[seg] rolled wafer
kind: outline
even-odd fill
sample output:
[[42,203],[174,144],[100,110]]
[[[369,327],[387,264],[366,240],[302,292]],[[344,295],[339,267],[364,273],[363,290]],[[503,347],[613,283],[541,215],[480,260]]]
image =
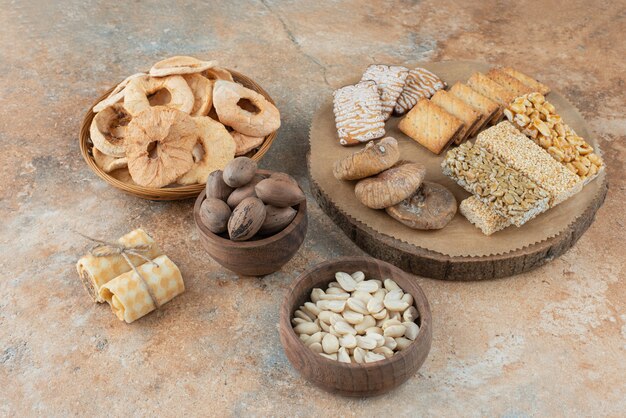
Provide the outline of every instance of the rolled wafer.
[[[99,289],[105,284],[116,277],[131,270],[131,266],[127,262],[122,255],[114,255],[99,257],[88,254],[78,260],[76,265],[79,276],[91,298],[96,302],[101,303],[105,301],[99,296]],[[153,239],[143,229],[139,228],[130,232],[119,239],[118,242],[127,247],[131,247],[139,245],[150,245],[149,249],[142,253],[147,259],[152,259],[158,257],[162,253]],[[133,255],[129,255],[129,259],[136,267],[146,262],[141,258]]]
[[137,267],[140,276],[133,270],[118,276],[101,287],[99,294],[102,299],[110,304],[112,310],[120,320],[130,323],[144,316],[184,292],[185,288],[181,273],[177,266],[165,255],[161,255],[149,263],[147,262]]

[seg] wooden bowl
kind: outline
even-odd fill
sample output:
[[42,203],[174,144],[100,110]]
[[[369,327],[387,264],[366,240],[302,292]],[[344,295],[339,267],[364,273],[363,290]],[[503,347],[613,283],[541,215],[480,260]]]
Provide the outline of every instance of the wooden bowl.
[[[383,394],[403,383],[419,369],[425,360],[430,350],[432,335],[432,319],[429,305],[425,295],[413,276],[388,263],[368,257],[345,257],[319,264],[302,273],[292,284],[288,290],[280,310],[280,339],[290,362],[303,376],[321,388],[330,392],[347,396],[362,397]],[[335,280],[334,275],[339,271],[351,273],[359,270],[364,272],[366,277],[379,279],[392,278],[407,293],[411,293],[420,316],[416,323],[421,327],[417,338],[407,349],[398,352],[389,359],[364,364],[350,363],[343,363],[325,358],[309,349],[294,332],[291,322],[294,312],[305,302],[310,300],[310,292],[314,287],[326,288],[328,283]]]
[[[114,88],[111,88],[93,103],[84,117],[80,132],[79,141],[81,153],[91,170],[99,177],[111,185],[124,192],[142,198],[152,200],[178,200],[197,197],[206,185],[201,184],[173,186],[169,186],[162,188],[148,188],[124,181],[104,171],[96,165],[92,153],[93,144],[90,139],[90,135],[89,130],[93,119],[95,115],[92,110],[95,105],[107,97]],[[242,74],[232,70],[228,70],[232,75],[234,80],[244,86],[261,94],[269,101],[273,104],[275,104],[273,100],[265,90],[253,80]],[[277,130],[267,136],[261,146],[256,150],[252,151],[245,155],[258,162],[269,149],[277,135]]]
[[[277,271],[295,255],[305,238],[308,223],[306,201],[304,201],[297,206],[297,213],[294,219],[286,228],[274,235],[265,238],[247,241],[232,241],[226,237],[215,234],[208,230],[200,220],[200,207],[207,193],[203,190],[196,200],[193,211],[194,220],[200,236],[201,243],[211,257],[222,266],[240,275],[247,276],[263,276]],[[267,177],[274,172],[266,170],[258,170],[257,172]]]

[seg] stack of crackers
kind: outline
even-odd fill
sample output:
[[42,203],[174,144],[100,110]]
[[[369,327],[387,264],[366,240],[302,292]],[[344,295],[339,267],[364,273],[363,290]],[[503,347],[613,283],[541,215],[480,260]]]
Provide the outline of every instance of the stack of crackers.
[[459,144],[474,136],[489,125],[493,125],[501,120],[505,108],[517,97],[534,91],[549,92],[549,88],[528,76],[511,68],[495,68],[484,74],[476,72],[465,83],[457,82],[448,91],[442,90],[435,93],[430,99],[421,98],[399,125],[400,130],[435,154],[439,154],[452,144]]

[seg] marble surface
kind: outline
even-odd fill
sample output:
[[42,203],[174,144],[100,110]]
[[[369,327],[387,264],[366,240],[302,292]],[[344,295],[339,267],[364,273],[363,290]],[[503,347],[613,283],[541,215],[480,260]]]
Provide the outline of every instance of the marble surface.
[[[123,416],[242,416],[379,416],[392,411],[400,416],[519,416],[626,415],[626,284],[624,280],[625,191],[624,172],[626,12],[625,1],[472,2],[464,6],[449,0],[368,2],[244,1],[183,4],[178,2],[0,1],[0,24],[0,294],[0,416]],[[347,399],[323,392],[303,380],[285,358],[277,333],[278,307],[291,280],[310,265],[342,255],[362,254],[309,198],[309,233],[297,256],[279,272],[261,279],[239,277],[220,268],[202,249],[191,218],[192,201],[163,203],[146,201],[124,195],[99,180],[84,164],[76,140],[84,110],[112,83],[164,57],[178,54],[213,58],[256,79],[275,99],[283,115],[283,128],[261,167],[291,172],[308,189],[305,163],[309,121],[319,104],[347,74],[358,74],[367,64],[428,60],[465,59],[514,66],[539,78],[561,92],[578,107],[601,144],[608,166],[610,192],[593,225],[569,252],[540,269],[519,276],[487,282],[456,283],[417,278],[431,302],[434,325],[432,350],[422,369],[403,386],[384,396],[371,399]],[[159,311],[129,326],[117,320],[106,306],[91,304],[83,290],[73,265],[89,244],[74,231],[112,239],[138,226],[146,227],[182,270],[188,290]]]

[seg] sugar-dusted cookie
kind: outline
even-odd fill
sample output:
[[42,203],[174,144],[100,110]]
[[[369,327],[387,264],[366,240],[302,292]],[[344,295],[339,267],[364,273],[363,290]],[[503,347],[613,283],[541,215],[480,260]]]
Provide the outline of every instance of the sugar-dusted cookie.
[[416,68],[409,71],[404,88],[394,108],[395,115],[403,115],[412,109],[421,98],[430,98],[436,91],[446,88],[446,83],[433,73],[423,68]]
[[469,137],[475,126],[481,119],[481,114],[460,99],[444,90],[441,90],[432,95],[431,102],[439,106],[452,115],[456,117],[463,122],[464,126],[459,132],[454,142],[459,144]]
[[506,73],[517,79],[526,85],[530,87],[532,91],[542,93],[540,94],[546,95],[550,92],[550,88],[546,85],[525,74],[514,69],[510,67],[505,67],[500,70]]
[[528,86],[523,83],[519,80],[507,73],[498,68],[492,68],[486,75],[491,79],[513,93],[517,97],[526,94],[531,93],[533,90]]
[[398,126],[401,131],[434,153],[439,155],[450,144],[454,141],[458,133],[463,127],[463,122],[429,100],[422,97],[413,108],[400,122]]
[[465,84],[457,82],[450,88],[449,93],[459,98],[482,114],[480,121],[476,125],[472,132],[469,133],[470,138],[475,135],[486,126],[489,121],[493,119],[494,116],[499,109],[499,105],[497,103],[474,90]]
[[409,73],[408,68],[401,66],[393,66],[378,64],[368,66],[362,77],[361,81],[371,80],[376,82],[381,99],[382,105],[382,113],[385,121],[389,118],[405,86],[405,82]]
[[496,123],[502,118],[503,109],[517,96],[504,87],[489,78],[485,75],[479,72],[475,72],[467,81],[468,86],[483,95],[496,102],[500,106],[499,110],[491,121],[491,123]]
[[339,143],[344,146],[357,144],[367,142],[371,140],[383,137],[385,134],[385,120],[382,113],[382,106],[376,83],[373,81],[363,81],[356,84],[343,87],[337,90],[333,94],[334,99],[333,101],[336,126],[339,138]]

